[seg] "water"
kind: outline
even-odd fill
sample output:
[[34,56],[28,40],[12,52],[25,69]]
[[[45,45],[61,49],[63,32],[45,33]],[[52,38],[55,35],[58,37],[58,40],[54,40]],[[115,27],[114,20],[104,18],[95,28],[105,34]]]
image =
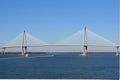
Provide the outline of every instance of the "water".
[[119,79],[119,59],[118,55],[116,58],[115,53],[111,54],[88,54],[88,56],[84,57],[79,54],[73,53],[51,53],[49,54],[29,54],[29,56],[27,57],[21,56],[18,54],[6,54],[4,55],[0,54],[0,79]]

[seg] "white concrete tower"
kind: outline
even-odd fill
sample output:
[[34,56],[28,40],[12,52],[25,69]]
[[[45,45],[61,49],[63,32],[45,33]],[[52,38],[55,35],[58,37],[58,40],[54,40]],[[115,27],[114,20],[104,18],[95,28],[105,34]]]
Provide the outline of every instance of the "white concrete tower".
[[86,56],[87,52],[87,37],[86,26],[83,31],[83,39],[82,46],[83,52],[82,56]]
[[26,34],[25,30],[24,30],[22,38],[22,55],[26,55],[27,51],[27,43]]

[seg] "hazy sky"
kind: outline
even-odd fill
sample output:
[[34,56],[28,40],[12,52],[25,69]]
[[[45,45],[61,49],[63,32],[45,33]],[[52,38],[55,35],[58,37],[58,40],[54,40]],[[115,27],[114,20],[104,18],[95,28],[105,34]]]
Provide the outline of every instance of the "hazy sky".
[[3,43],[8,41],[12,39],[22,32],[24,29],[29,33],[42,40],[51,43],[56,42],[65,38],[80,30],[85,26],[92,31],[116,43],[118,42],[119,27],[119,0],[0,0],[0,43]]

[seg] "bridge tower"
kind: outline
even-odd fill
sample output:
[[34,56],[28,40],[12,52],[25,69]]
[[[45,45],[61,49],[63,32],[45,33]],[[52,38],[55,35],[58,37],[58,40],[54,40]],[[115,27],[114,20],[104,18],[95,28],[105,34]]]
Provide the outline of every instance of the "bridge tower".
[[26,55],[27,51],[27,42],[26,35],[26,31],[24,30],[22,38],[22,55]]
[[87,52],[87,46],[88,48],[87,43],[87,37],[86,26],[83,31],[83,38],[82,47],[83,51],[82,56],[86,56]]
[[119,46],[116,46],[116,56],[120,55],[119,54]]

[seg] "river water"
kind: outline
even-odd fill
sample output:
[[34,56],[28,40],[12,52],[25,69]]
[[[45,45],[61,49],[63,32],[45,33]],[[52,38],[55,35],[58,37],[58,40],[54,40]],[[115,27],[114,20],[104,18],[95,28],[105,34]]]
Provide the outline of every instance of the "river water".
[[56,53],[40,54],[36,54],[32,53],[34,54],[29,54],[29,56],[28,57],[22,56],[18,54],[6,54],[4,55],[0,54],[0,79],[119,79],[119,56],[115,56],[115,53],[101,53],[103,54],[97,53],[89,54],[85,57],[79,55],[81,54],[73,53]]

